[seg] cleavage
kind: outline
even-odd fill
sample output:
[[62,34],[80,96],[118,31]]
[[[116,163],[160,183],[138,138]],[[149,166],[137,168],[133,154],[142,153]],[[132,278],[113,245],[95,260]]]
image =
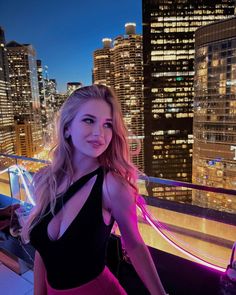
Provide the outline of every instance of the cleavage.
[[53,241],[60,240],[69,228],[72,223],[78,215],[85,204],[91,193],[93,187],[95,183],[97,176],[95,175],[79,190],[68,200],[60,210],[50,221],[47,227],[47,234],[49,239]]

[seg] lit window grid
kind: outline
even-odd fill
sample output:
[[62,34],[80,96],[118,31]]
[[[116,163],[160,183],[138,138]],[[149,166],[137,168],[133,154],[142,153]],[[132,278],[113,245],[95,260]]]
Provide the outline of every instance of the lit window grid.
[[15,137],[14,126],[13,107],[10,94],[10,88],[9,77],[8,66],[7,55],[5,47],[4,33],[0,35],[1,42],[0,53],[0,62],[1,66],[0,71],[0,152],[8,154],[14,154],[14,150],[15,144],[14,139]]
[[[196,96],[194,104],[195,109],[194,120],[194,160],[193,181],[200,184],[234,189],[236,182],[236,163],[232,159],[232,153],[230,153],[230,146],[235,144],[236,136],[236,131],[235,124],[236,120],[235,87],[236,76],[235,72],[236,64],[236,39],[230,39],[232,40],[216,42],[208,46],[202,46],[196,52],[196,81],[195,86]],[[236,209],[236,205],[232,201],[227,202],[226,197],[216,199],[216,194],[205,194],[204,198],[198,199],[199,195],[196,191],[194,195],[194,201],[200,203],[206,203],[214,208],[220,208],[227,211]],[[218,162],[213,160],[218,158],[222,159]],[[229,46],[225,49],[227,42]]]
[[[172,57],[160,57],[160,61],[152,61],[155,65],[154,69],[156,72],[151,72],[153,78],[154,74],[157,77],[159,71],[163,73],[163,68],[170,72],[175,67],[185,68],[187,74],[192,64],[182,60],[183,51],[178,56],[178,51],[184,50],[189,52],[191,56],[194,48],[194,38],[189,38],[190,36],[188,33],[188,38],[184,38],[184,34],[179,39],[177,33],[186,33],[187,26],[194,27],[189,29],[190,34],[199,26],[207,23],[216,19],[220,19],[228,14],[225,9],[233,9],[233,3],[221,4],[223,3],[216,3],[215,16],[212,15],[212,8],[210,11],[205,4],[193,2],[191,7],[191,2],[187,1],[184,3],[174,2],[168,3],[160,1],[157,1],[153,7],[149,6],[147,11],[149,11],[150,27],[150,39],[151,47],[150,51],[159,52],[168,51],[170,48],[174,48]],[[160,85],[160,80],[152,78],[153,84]],[[161,115],[156,113],[154,115],[154,119],[162,119]],[[158,95],[152,96],[163,98],[163,93],[160,91]],[[175,11],[175,16],[170,16],[170,12],[174,9]],[[162,114],[171,118],[171,114],[166,114],[166,110]],[[192,101],[192,97],[186,93],[184,94],[188,96]],[[169,99],[168,95],[164,97],[164,98]],[[150,76],[148,82],[150,85]],[[151,59],[151,55],[147,58]],[[163,111],[162,107],[159,108]],[[191,84],[193,90],[193,83],[192,85]],[[144,3],[150,1],[145,1]],[[157,120],[157,125],[159,124]]]
[[[40,133],[42,129],[41,123],[40,106],[38,84],[37,68],[35,56],[35,52],[31,46],[21,46],[19,47],[7,47],[7,51],[9,64],[9,72],[11,88],[11,94],[14,112],[15,121],[16,143],[16,152],[21,155],[32,157],[39,151],[40,147],[42,148],[41,141],[41,137]],[[29,147],[22,147],[22,140],[24,139],[19,140],[17,124],[29,124],[31,127],[27,129],[28,133],[33,132],[25,141],[25,145],[29,144]],[[29,140],[31,135],[33,140]]]

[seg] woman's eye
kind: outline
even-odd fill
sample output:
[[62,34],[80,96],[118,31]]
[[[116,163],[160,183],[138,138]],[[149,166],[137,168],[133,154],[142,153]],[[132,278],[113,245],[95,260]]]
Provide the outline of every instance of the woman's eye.
[[90,118],[86,118],[82,120],[84,121],[82,122],[85,122],[89,124],[91,124],[95,121],[94,120]]
[[112,123],[106,123],[103,125],[107,128],[112,128],[112,126],[113,128]]

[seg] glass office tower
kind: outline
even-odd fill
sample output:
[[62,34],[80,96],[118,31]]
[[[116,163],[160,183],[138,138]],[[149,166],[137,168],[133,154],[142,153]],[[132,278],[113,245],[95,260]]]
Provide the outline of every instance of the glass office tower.
[[5,38],[4,31],[0,26],[0,153],[13,154],[14,152],[14,141],[15,135],[14,124],[13,107],[10,92],[10,88],[9,75],[7,55],[5,44]]
[[[194,137],[193,154],[193,182],[197,184],[232,189],[236,189],[236,86],[236,17],[218,22],[200,28],[196,31],[195,80],[194,111],[193,130]],[[197,205],[222,210],[231,211],[236,210],[236,201],[228,195],[194,191],[193,196],[193,203]]]
[[[145,172],[148,175],[175,180],[191,182],[192,176],[192,153],[193,135],[192,131],[193,117],[193,93],[194,71],[194,34],[196,29],[201,26],[220,19],[226,18],[234,14],[234,0],[199,1],[187,0],[143,0],[143,39],[144,73],[144,118],[145,138],[144,142]],[[185,201],[191,201],[191,191],[187,192],[180,189],[173,192],[167,187],[159,187],[152,190],[152,195],[174,200]]]
[[38,85],[38,79],[36,57],[36,52],[30,44],[20,44],[14,41],[13,41],[6,44],[8,60],[11,91],[11,96],[13,104],[14,115],[16,136],[16,153],[19,155],[32,157],[42,149],[42,126],[40,109],[40,105]]

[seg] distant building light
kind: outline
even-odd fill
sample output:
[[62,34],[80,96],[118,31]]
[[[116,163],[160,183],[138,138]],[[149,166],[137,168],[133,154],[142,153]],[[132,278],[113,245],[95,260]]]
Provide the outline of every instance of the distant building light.
[[233,151],[234,151],[234,156],[233,160],[236,160],[236,146],[230,146],[230,150]]
[[213,160],[216,162],[221,162],[222,160],[222,158],[220,157],[218,157]]
[[130,26],[136,26],[136,23],[135,23],[129,22],[131,23],[127,23],[126,22],[125,27]]
[[105,41],[112,42],[112,39],[110,38],[104,38],[103,37],[102,42],[107,42]]
[[183,81],[185,79],[182,77],[178,77],[180,76],[176,77],[176,81]]

